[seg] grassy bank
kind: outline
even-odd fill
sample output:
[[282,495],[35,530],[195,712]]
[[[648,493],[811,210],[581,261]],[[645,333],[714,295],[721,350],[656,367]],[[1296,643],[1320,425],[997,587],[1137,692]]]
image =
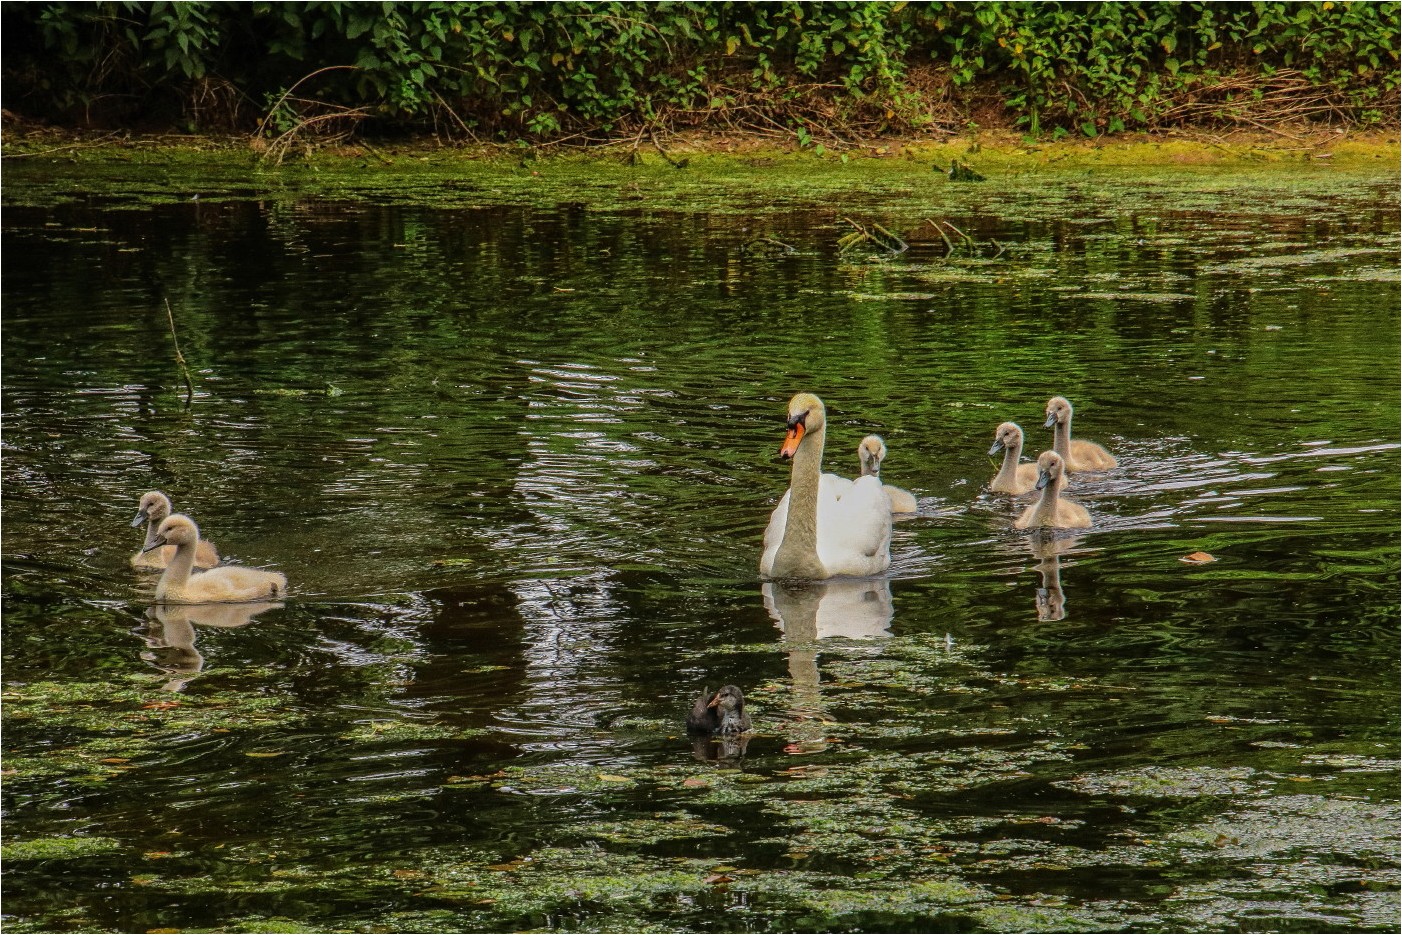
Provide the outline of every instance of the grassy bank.
[[238,164],[331,166],[360,163],[376,167],[477,162],[508,163],[524,167],[552,159],[643,166],[654,164],[685,172],[729,162],[771,165],[844,166],[895,161],[916,164],[923,171],[946,171],[955,163],[983,172],[1022,172],[1045,168],[1200,165],[1252,166],[1307,163],[1395,168],[1402,159],[1397,131],[1294,128],[1288,130],[1222,133],[1205,129],[1162,133],[1126,133],[1092,139],[1033,140],[1013,131],[985,131],[940,137],[878,138],[820,151],[749,134],[696,132],[674,136],[662,144],[625,142],[586,148],[482,144],[446,146],[435,140],[391,143],[360,141],[304,146],[273,152],[258,137],[112,133],[83,133],[11,125],[0,148],[8,169],[24,165],[148,161]]

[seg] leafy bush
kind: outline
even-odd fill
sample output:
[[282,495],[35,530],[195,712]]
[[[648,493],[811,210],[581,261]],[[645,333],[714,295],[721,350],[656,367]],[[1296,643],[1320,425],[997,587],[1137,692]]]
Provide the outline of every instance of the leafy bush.
[[[947,63],[952,82],[963,87],[988,78],[998,82],[1017,123],[1035,133],[1047,126],[1079,129],[1088,134],[1159,125],[1171,117],[1212,117],[1213,106],[1177,110],[1185,100],[1204,89],[1222,85],[1226,93],[1259,91],[1282,71],[1301,76],[1306,93],[1265,116],[1318,116],[1322,110],[1342,117],[1390,95],[1395,120],[1398,67],[1399,5],[1324,1],[1317,3],[1255,3],[1180,2],[1059,4],[1038,2],[940,3],[922,7],[911,28],[925,37],[920,50]],[[1232,108],[1218,107],[1219,117]]]
[[[1243,114],[1341,121],[1397,118],[1399,7],[1390,3],[1241,3],[852,2],[800,3],[596,2],[224,3],[103,0],[97,3],[11,3],[3,6],[4,106],[14,112],[73,122],[183,122],[193,129],[248,128],[250,111],[258,111],[261,131],[276,135],[311,119],[377,120],[386,127],[535,140],[611,138],[685,126],[737,126],[801,139],[911,129],[997,96],[1011,120],[1035,134],[1052,128],[1092,134],[1205,119],[1232,120]],[[934,69],[944,92],[938,101],[908,78],[913,65]]]

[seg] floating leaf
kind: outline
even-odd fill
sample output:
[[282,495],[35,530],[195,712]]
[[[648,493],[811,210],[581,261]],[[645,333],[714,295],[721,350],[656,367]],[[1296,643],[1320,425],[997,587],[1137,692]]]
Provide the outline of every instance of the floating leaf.
[[285,755],[285,751],[271,751],[269,752],[246,752],[245,755],[254,758],[273,758]]
[[1214,562],[1217,560],[1213,555],[1200,551],[1196,551],[1180,558],[1181,562],[1193,564],[1204,564]]
[[486,869],[494,871],[503,872],[515,871],[520,869],[529,862],[529,858],[518,858],[511,861],[487,866]]
[[631,778],[623,776],[611,774],[598,774],[597,778],[602,781],[611,782],[633,782]]

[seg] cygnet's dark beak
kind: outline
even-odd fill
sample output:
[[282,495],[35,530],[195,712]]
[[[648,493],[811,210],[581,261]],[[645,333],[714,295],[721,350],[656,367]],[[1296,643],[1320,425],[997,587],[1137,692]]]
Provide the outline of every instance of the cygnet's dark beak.
[[1001,439],[997,439],[989,449],[988,454],[992,455],[996,454],[1005,447],[1003,442]]
[[148,513],[145,509],[139,511],[130,524],[133,527],[138,527],[144,524],[148,519]]
[[1043,470],[1039,472],[1034,489],[1040,490],[1046,487],[1049,482],[1050,482],[1051,476],[1049,472]]
[[1045,427],[1052,427],[1058,422],[1056,413],[1053,410],[1052,412],[1048,412],[1044,426]]
[[142,549],[143,554],[165,545],[166,541],[164,538],[158,535],[154,540],[151,545],[147,546]]

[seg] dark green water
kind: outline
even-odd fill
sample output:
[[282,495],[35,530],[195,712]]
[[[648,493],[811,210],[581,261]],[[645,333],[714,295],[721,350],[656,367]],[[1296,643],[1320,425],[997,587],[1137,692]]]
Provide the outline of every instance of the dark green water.
[[[380,177],[7,165],[4,192],[4,915],[9,931],[772,931],[1395,931],[1398,913],[1398,178],[1297,166],[1268,173],[1050,174],[963,188],[897,166],[863,182],[738,170],[730,175],[549,167]],[[786,399],[800,389],[820,393],[830,408],[828,469],[854,474],[858,439],[875,430],[890,444],[885,478],[919,494],[920,515],[897,523],[890,579],[789,591],[757,580],[760,535],[788,474],[776,460]],[[126,565],[141,538],[128,524],[144,490],[164,489],[230,557],[286,572],[293,599],[257,614],[149,608],[149,586]],[[1077,403],[1075,428],[1120,456],[1118,471],[1075,483],[1096,528],[1044,544],[1009,529],[1018,506],[982,490],[996,469],[985,453],[999,421],[1019,421],[1033,454],[1050,443],[1041,408],[1053,393]],[[681,718],[702,686],[744,686],[758,727],[743,754],[688,742]],[[900,258],[837,250],[849,218],[883,223],[913,242]],[[198,391],[186,410],[161,298],[169,296]],[[983,245],[977,257],[951,257],[924,217],[946,218]]]

